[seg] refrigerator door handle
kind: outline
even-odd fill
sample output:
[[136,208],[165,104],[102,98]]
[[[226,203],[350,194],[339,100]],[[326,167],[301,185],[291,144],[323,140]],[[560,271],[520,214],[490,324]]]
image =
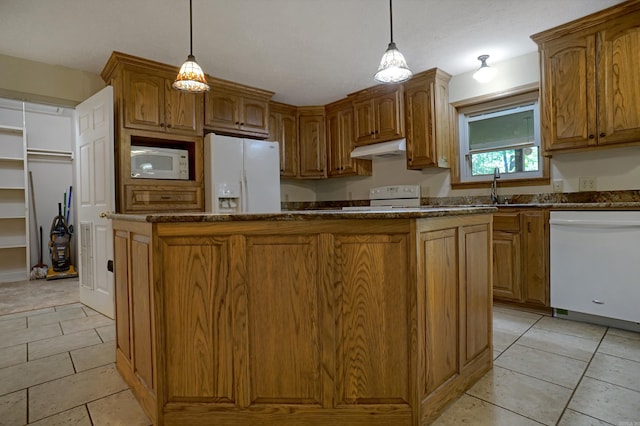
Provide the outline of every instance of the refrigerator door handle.
[[247,212],[249,211],[248,200],[248,184],[247,179],[246,172],[243,168],[242,175],[241,187],[242,205],[241,212]]

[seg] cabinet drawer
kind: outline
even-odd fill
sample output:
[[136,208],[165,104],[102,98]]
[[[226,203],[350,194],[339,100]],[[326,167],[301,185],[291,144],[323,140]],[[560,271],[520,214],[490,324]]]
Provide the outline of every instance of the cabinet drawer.
[[128,211],[132,211],[139,212],[143,211],[150,212],[167,211],[184,210],[192,210],[202,211],[202,198],[201,191],[197,188],[188,188],[177,190],[151,190],[127,187],[126,191],[127,198],[126,201],[126,207]]
[[519,213],[495,213],[493,216],[493,227],[494,231],[519,232],[520,228],[520,222]]

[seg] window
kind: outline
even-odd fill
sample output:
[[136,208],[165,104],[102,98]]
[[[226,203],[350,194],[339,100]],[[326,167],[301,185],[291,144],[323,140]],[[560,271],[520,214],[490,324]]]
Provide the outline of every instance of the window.
[[541,155],[540,142],[540,128],[537,92],[534,97],[532,94],[462,108],[459,115],[460,139],[460,183],[491,180],[496,167],[500,172],[501,180],[530,179],[544,177],[543,169],[545,164]]

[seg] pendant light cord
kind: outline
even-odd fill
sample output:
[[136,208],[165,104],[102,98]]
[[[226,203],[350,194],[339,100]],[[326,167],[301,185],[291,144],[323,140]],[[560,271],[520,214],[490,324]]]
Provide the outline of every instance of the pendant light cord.
[[390,10],[390,40],[392,44],[393,42],[393,27],[392,8],[392,0],[389,0]]
[[193,48],[192,50],[193,41],[192,43],[193,38],[192,33],[193,35],[192,26],[192,0],[190,0],[190,56],[193,56]]

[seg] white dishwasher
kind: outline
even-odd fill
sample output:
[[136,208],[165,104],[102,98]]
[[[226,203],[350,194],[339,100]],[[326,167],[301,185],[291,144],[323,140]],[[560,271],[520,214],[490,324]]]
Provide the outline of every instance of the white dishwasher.
[[550,216],[550,302],[555,311],[564,310],[637,323],[640,323],[640,211],[551,211]]

